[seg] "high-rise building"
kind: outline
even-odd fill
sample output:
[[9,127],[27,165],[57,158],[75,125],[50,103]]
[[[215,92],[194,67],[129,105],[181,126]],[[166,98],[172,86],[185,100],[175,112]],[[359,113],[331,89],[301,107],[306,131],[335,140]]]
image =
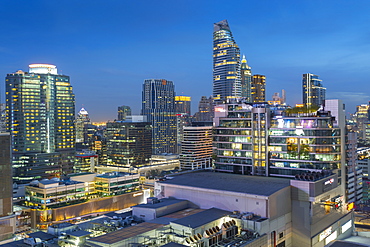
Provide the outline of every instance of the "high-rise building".
[[63,174],[71,173],[73,169],[75,146],[75,99],[70,82],[69,76],[58,74],[56,66],[45,64],[31,64],[29,67],[29,72],[18,71],[7,75],[6,80],[6,115],[7,129],[11,132],[13,157],[12,163],[14,172],[13,177],[17,182],[25,182],[33,180],[54,177],[59,177]]
[[206,96],[202,96],[199,102],[198,109],[199,109],[197,113],[194,115],[195,121],[200,122],[212,122],[213,120],[214,112],[213,99],[211,95],[208,99]]
[[216,157],[214,162],[216,171],[228,172],[249,175],[268,175],[267,162],[268,157],[266,152],[268,135],[267,134],[270,118],[270,110],[262,103],[253,105],[235,100],[235,102],[215,106],[214,128],[213,143],[215,150]]
[[291,178],[308,170],[312,171],[327,170],[337,170],[342,168],[342,158],[341,137],[341,131],[339,127],[334,127],[333,116],[327,112],[312,113],[294,114],[288,114],[285,116],[275,116],[272,120],[269,132],[270,176],[291,177]]
[[365,104],[357,105],[356,107],[356,111],[354,115],[354,119],[356,124],[356,129],[358,133],[358,136],[359,140],[366,142],[367,135],[366,131],[366,127],[367,128],[370,116],[369,112],[370,108],[370,101],[369,104]]
[[311,74],[309,73],[305,73],[307,74],[303,74],[302,86],[303,92],[303,103],[307,106],[319,106],[323,104],[325,100],[326,88],[323,87],[322,82],[318,75]]
[[76,143],[80,143],[84,142],[84,128],[85,124],[91,124],[91,123],[88,112],[84,109],[86,108],[81,108],[77,116],[75,124],[76,132]]
[[189,126],[191,123],[191,97],[189,96],[175,96],[175,103],[176,119],[177,139],[177,150],[176,154],[181,152],[181,146],[183,139],[184,126]]
[[299,112],[297,109],[285,110],[278,109],[274,112],[267,104],[261,103],[249,104],[237,100],[228,104],[216,105],[215,110],[213,143],[216,157],[214,162],[216,170],[220,171],[250,175],[277,176],[291,178],[306,172],[321,172],[321,170],[332,170],[337,172],[342,189],[345,190],[345,175],[344,120],[344,113],[343,104],[337,100],[331,100],[327,102],[327,109],[320,111],[308,112],[306,108],[302,108],[303,112]]
[[12,204],[13,195],[11,157],[11,138],[9,133],[4,132],[0,133],[0,181],[0,241],[8,238],[12,237],[15,230],[16,221],[13,212],[13,202]]
[[0,103],[0,132],[6,132],[6,104],[4,103]]
[[192,126],[188,126],[184,127],[183,138],[181,152],[179,157],[180,161],[180,166],[181,170],[192,170],[210,168],[212,167],[212,151],[213,153],[212,144],[212,125],[199,125],[195,122]]
[[117,121],[113,122],[108,122],[106,128],[107,156],[109,166],[126,167],[140,165],[149,162],[152,152],[152,130],[151,123],[147,122],[136,122]]
[[173,82],[163,79],[149,79],[144,81],[142,96],[142,115],[147,116],[148,122],[151,122],[153,128],[152,137],[152,150],[153,154],[170,153],[175,153],[177,148],[176,133],[176,122],[175,105],[174,101],[175,97],[174,85]]
[[264,75],[260,75],[256,74],[257,75],[253,75],[251,89],[251,99],[253,103],[264,102],[266,101],[265,96],[265,91],[266,81],[265,83],[266,78]]
[[131,116],[132,112],[131,114],[131,108],[128,106],[123,105],[118,107],[118,119],[116,120],[121,121],[125,121],[127,117],[127,116]]
[[229,98],[241,97],[242,91],[240,71],[240,50],[233,37],[232,33],[228,24],[227,20],[224,20],[214,24],[213,41],[213,97],[216,102],[222,102]]
[[251,68],[252,67],[248,66],[247,61],[244,55],[243,56],[241,63],[241,87],[242,91],[241,96],[245,98],[247,102],[252,102],[251,95],[252,74]]
[[84,150],[76,152],[74,169],[74,173],[95,173],[95,166],[99,165],[98,164],[98,155],[94,152],[96,151],[87,150]]

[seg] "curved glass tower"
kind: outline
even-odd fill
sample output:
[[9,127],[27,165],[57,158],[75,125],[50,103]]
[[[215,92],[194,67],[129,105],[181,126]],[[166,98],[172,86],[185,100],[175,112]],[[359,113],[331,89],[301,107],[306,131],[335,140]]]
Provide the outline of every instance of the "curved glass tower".
[[219,103],[224,101],[229,98],[234,98],[241,97],[241,92],[240,59],[240,50],[233,37],[229,26],[227,20],[224,20],[214,24],[213,43],[213,93],[214,101]]

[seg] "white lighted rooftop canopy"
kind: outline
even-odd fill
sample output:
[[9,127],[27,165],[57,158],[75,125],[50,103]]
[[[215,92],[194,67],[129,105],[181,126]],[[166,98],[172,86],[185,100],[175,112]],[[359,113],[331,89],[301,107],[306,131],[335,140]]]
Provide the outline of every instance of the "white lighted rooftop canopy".
[[29,67],[29,73],[42,74],[57,74],[57,69],[55,65],[45,64],[30,64]]

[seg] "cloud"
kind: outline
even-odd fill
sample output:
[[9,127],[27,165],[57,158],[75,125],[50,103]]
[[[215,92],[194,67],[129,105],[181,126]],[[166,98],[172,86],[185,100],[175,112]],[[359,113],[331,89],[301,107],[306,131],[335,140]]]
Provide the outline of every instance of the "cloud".
[[341,99],[346,105],[350,106],[350,108],[357,106],[355,105],[365,104],[369,102],[370,100],[370,95],[366,93],[360,92],[328,92],[326,98],[329,99]]

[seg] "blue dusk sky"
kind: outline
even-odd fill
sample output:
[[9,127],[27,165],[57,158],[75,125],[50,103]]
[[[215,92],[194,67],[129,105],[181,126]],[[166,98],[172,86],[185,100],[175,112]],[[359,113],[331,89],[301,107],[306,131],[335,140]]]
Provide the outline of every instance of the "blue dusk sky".
[[[0,5],[0,72],[3,76],[21,69],[27,71],[30,63],[47,63],[56,65],[60,73],[70,76],[76,98],[76,112],[84,105],[93,121],[103,121],[116,119],[118,105],[129,105],[135,114],[140,114],[142,84],[145,79],[156,78],[174,81],[177,95],[187,95],[192,97],[192,114],[196,111],[200,97],[212,95],[212,41],[213,23],[227,19],[235,39],[241,50],[241,54],[245,54],[253,74],[266,74],[266,99],[270,100],[273,93],[285,89],[287,93],[287,102],[292,105],[302,102],[302,73],[313,73],[319,75],[327,89],[327,98],[338,98],[343,100],[349,113],[354,113],[356,105],[369,102],[370,58],[370,1],[326,0],[306,0],[298,1],[274,0],[206,1],[196,0],[65,0],[61,1],[45,0],[20,1],[14,0],[1,0]],[[4,102],[4,83],[1,89],[1,101]]]

